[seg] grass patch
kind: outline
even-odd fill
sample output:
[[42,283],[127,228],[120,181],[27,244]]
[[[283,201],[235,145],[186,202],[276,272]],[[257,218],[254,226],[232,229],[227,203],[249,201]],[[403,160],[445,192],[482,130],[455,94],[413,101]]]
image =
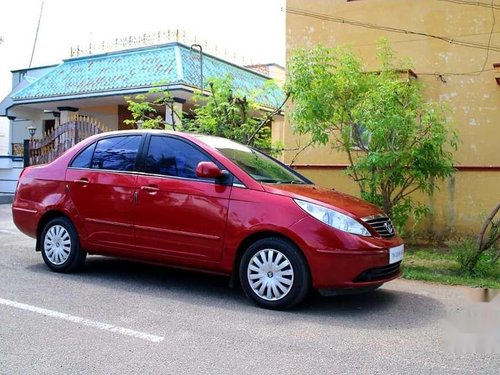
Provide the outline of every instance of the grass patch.
[[454,255],[448,249],[424,248],[410,248],[406,248],[403,264],[403,279],[420,280],[452,285],[463,285],[473,287],[480,287],[500,289],[500,264],[498,263],[486,274],[481,277],[474,277],[466,275],[462,275],[459,271],[459,265]]

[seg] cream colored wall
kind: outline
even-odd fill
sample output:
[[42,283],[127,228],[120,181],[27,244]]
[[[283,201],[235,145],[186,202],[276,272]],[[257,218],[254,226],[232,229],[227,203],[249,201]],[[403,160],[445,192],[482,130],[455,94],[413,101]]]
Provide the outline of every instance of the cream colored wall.
[[274,65],[270,65],[269,68],[269,76],[275,80],[280,84],[283,84],[285,81],[285,70],[280,66]]
[[[495,51],[466,47],[423,36],[385,32],[291,13],[298,9],[328,17],[335,17],[447,37],[457,40],[487,44],[493,24],[493,11],[496,19],[500,21],[500,11],[489,8],[434,0],[362,0],[349,2],[344,0],[317,0],[309,2],[297,0],[287,0],[287,57],[294,48],[311,48],[320,43],[327,46],[349,43],[364,61],[368,70],[376,69],[375,53],[377,40],[382,37],[389,39],[398,56],[411,58],[419,80],[425,84],[425,94],[427,98],[445,103],[450,109],[450,122],[459,133],[461,144],[454,156],[457,166],[500,166],[500,110],[500,87],[496,82],[492,64],[500,62],[500,53]],[[432,214],[420,228],[422,232],[431,230],[435,237],[449,237],[451,233],[474,233],[478,231],[485,212],[492,209],[500,199],[500,173],[498,169],[493,171],[459,171],[454,178],[441,184],[440,189],[431,199],[420,198],[431,204]],[[337,187],[341,190],[357,194],[357,187],[339,170],[302,168],[301,171],[322,185]],[[294,162],[300,164],[347,164],[345,155],[324,147],[306,150]],[[306,144],[307,140],[293,134],[290,124],[287,120],[283,136],[286,147],[291,148]],[[491,46],[500,46],[500,22],[496,22],[491,38]],[[294,157],[294,151],[287,151],[284,160],[289,163]]]
[[105,126],[108,130],[118,130],[118,105],[111,105],[113,106],[108,106],[90,107],[80,108],[79,115],[85,116],[89,116],[95,119]]
[[[271,135],[273,142],[274,143],[280,142],[279,143],[280,145],[284,145],[285,124],[284,120],[284,116],[278,115],[274,117],[271,127]],[[278,158],[282,161],[284,161],[283,157],[282,156],[278,156]]]

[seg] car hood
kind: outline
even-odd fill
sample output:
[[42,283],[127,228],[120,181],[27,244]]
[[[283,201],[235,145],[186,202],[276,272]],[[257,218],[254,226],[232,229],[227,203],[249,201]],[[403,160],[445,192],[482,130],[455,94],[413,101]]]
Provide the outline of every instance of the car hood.
[[270,193],[297,198],[333,208],[345,213],[349,213],[359,218],[365,217],[382,213],[379,208],[374,205],[353,196],[314,185],[272,184],[263,184],[265,190]]

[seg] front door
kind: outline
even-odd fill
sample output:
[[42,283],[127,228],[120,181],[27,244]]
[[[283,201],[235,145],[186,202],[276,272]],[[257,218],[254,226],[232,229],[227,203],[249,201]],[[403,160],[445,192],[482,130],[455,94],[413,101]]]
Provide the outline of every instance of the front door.
[[199,161],[214,161],[208,155],[192,143],[173,136],[161,135],[151,135],[147,149],[144,170],[146,174],[139,175],[137,181],[137,201],[135,207],[135,222],[136,244],[138,251],[151,252],[164,256],[208,260],[216,260],[221,258],[222,248],[226,224],[231,187],[222,185],[213,180],[197,178],[195,171]]
[[83,150],[72,162],[66,173],[66,179],[72,201],[83,223],[89,245],[93,248],[116,252],[133,250],[134,239],[132,209],[137,177],[135,170],[136,159],[142,135],[128,135],[126,136],[115,136],[102,139]]

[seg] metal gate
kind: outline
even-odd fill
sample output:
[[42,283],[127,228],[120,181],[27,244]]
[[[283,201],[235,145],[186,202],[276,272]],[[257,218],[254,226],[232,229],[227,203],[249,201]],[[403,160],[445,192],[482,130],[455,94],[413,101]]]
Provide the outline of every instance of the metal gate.
[[87,116],[78,116],[73,120],[55,127],[43,137],[39,139],[34,139],[27,141],[28,147],[27,153],[29,165],[33,165],[49,163],[61,155],[66,151],[79,142],[93,135],[108,131],[105,127],[97,121]]

